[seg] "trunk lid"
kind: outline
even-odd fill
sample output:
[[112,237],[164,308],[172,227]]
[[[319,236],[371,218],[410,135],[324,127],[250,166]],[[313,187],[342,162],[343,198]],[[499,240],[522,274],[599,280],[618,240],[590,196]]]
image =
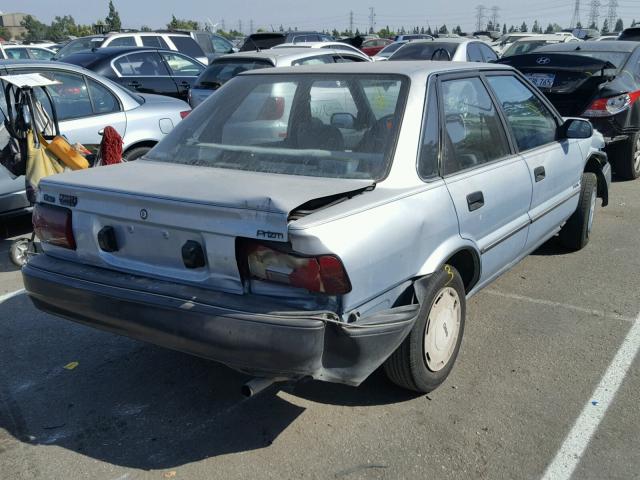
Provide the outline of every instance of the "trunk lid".
[[[349,180],[269,174],[147,161],[138,161],[130,163],[62,174],[43,179],[40,184],[39,201],[63,205],[73,210],[73,227],[78,247],[74,253],[65,253],[84,263],[188,283],[238,293],[244,292],[236,261],[236,239],[240,237],[281,242],[288,242],[289,214],[298,207],[323,198],[330,198],[370,187],[373,182],[368,180]],[[189,241],[201,244],[206,261],[204,268],[186,269],[182,255],[182,247]],[[105,227],[113,227],[118,249],[111,253],[99,247],[98,234]],[[48,247],[54,255],[54,247]]]
[[593,99],[597,97],[601,85],[614,79],[617,67],[608,61],[581,55],[562,54],[541,52],[528,54],[512,56],[501,59],[499,63],[509,65],[519,70],[543,92],[563,116],[579,116],[583,114]]

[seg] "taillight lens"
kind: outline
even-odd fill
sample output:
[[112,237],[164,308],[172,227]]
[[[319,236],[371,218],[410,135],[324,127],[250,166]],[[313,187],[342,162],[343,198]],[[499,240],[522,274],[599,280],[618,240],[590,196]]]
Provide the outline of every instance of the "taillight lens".
[[183,119],[187,117],[191,112],[191,110],[186,110],[188,111],[181,111],[180,113],[181,119]]
[[72,211],[66,208],[42,204],[36,204],[33,211],[32,220],[35,233],[41,242],[73,250],[77,249],[72,227]]
[[351,285],[340,259],[333,255],[325,255],[309,257],[287,252],[280,251],[258,243],[245,243],[242,249],[246,258],[248,272],[251,277],[260,280],[283,284],[298,288],[303,288],[309,291],[331,295],[345,294],[351,291]]
[[635,102],[640,96],[640,91],[627,93],[613,97],[596,99],[591,104],[583,114],[583,116],[590,117],[602,117],[615,115],[622,112]]

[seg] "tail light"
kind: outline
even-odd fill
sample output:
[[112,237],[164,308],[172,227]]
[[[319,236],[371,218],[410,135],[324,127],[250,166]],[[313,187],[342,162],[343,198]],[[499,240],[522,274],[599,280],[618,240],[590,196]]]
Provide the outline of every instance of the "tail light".
[[186,110],[188,111],[181,111],[180,113],[181,119],[183,119],[187,117],[191,112],[191,110]]
[[73,250],[77,249],[72,227],[72,212],[67,208],[42,204],[36,204],[34,208],[32,218],[34,231],[37,236],[42,242]]
[[352,290],[349,279],[339,258],[333,255],[305,256],[294,253],[281,251],[259,243],[248,242],[242,245],[241,250],[246,257],[246,269],[251,277],[260,280],[278,283],[298,288],[303,288],[309,291],[331,295],[345,294]]
[[603,117],[615,115],[622,112],[635,102],[640,96],[640,91],[627,93],[613,97],[596,99],[591,104],[582,115],[588,117]]
[[284,115],[285,107],[285,98],[280,96],[276,97],[269,97],[265,102],[258,116],[258,120],[276,120],[280,119]]

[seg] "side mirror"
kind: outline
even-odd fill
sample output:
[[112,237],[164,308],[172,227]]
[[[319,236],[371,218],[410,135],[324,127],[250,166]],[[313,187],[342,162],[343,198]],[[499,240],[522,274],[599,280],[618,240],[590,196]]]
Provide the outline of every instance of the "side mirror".
[[593,128],[590,122],[587,120],[576,118],[571,118],[566,120],[564,124],[560,126],[559,137],[562,139],[581,139],[590,138],[593,134]]
[[352,114],[348,113],[333,113],[330,122],[332,126],[339,128],[346,129],[353,129],[355,124],[355,118]]

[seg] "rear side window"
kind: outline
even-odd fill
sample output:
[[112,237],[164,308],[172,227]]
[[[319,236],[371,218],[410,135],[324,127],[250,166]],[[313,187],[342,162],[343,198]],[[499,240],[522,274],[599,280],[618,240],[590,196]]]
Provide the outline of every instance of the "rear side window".
[[334,63],[333,57],[328,55],[321,55],[323,56],[318,56],[301,59],[292,62],[292,66],[307,65],[312,65],[321,64]]
[[142,35],[141,38],[143,46],[159,48],[165,49],[169,49],[169,47],[165,41],[161,36],[153,35]]
[[11,59],[29,59],[29,56],[27,51],[26,48],[14,48],[12,49],[6,49],[5,52],[8,58]]
[[213,44],[213,48],[216,53],[229,53],[233,51],[233,47],[232,44],[223,39],[219,37],[211,37],[211,43]]
[[199,57],[203,57],[204,53],[201,47],[197,43],[197,42],[190,37],[184,36],[170,36],[171,41],[173,42],[179,52],[183,53],[194,58]]
[[553,115],[536,95],[526,86],[516,78],[512,76],[493,76],[488,78],[489,83],[501,104],[520,151],[527,150],[554,142],[556,138],[557,125]]
[[442,81],[442,88],[443,112],[445,121],[444,148],[444,174],[446,175],[481,165],[505,157],[510,153],[506,135],[489,94],[479,78],[475,77],[454,80]]
[[421,179],[425,179],[432,178],[438,174],[439,142],[439,114],[437,100],[436,89],[432,86],[429,90],[427,101],[427,107],[423,127],[422,142],[418,164],[418,173]]
[[483,55],[484,59],[485,62],[489,62],[494,61],[498,59],[498,57],[494,50],[489,47],[489,46],[481,44],[479,44],[479,47]]
[[121,76],[169,76],[170,74],[158,53],[154,52],[141,52],[127,55],[120,57],[113,62],[113,66]]
[[229,80],[242,72],[250,70],[273,67],[271,63],[266,60],[244,60],[239,59],[231,61],[214,61],[198,78],[196,82],[195,88],[199,88],[216,89]]
[[123,37],[114,38],[111,42],[109,42],[107,46],[111,47],[132,46],[136,46],[137,44],[134,36],[125,36]]

